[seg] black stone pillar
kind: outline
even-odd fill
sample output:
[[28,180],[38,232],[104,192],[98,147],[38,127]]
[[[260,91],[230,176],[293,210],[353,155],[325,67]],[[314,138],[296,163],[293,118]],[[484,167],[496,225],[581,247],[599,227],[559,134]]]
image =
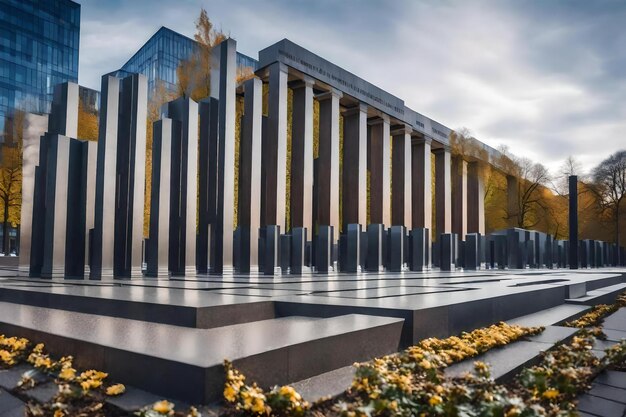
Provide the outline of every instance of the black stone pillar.
[[577,176],[572,174],[569,178],[569,261],[570,269],[578,269],[579,265],[579,261],[578,257],[579,253],[578,246],[578,203],[577,180]]

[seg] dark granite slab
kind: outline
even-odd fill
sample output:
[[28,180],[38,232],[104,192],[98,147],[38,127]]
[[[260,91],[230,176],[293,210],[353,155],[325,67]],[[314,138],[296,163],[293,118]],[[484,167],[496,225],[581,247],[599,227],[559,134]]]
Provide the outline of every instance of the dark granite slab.
[[600,417],[623,417],[623,415],[626,410],[626,405],[613,401],[587,394],[585,394],[578,398],[578,410]]
[[626,372],[620,372],[608,370],[602,373],[596,378],[595,382],[601,384],[623,389],[626,389]]
[[588,394],[598,397],[618,402],[626,405],[626,389],[618,388],[606,385],[600,384],[594,384]]
[[16,412],[16,410],[21,410],[23,416],[24,403],[20,400],[12,395],[8,392],[0,389],[0,416],[4,416],[9,415]]

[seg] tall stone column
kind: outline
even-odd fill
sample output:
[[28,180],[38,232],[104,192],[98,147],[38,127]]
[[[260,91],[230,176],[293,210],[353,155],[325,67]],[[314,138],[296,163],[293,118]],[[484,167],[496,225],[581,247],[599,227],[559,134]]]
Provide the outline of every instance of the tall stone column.
[[366,225],[367,219],[367,105],[361,104],[356,108],[347,110],[344,114],[344,126],[342,188],[342,208],[343,228],[347,230],[347,224],[357,224]]
[[579,252],[578,229],[578,177],[575,175],[571,175],[568,180],[569,184],[569,214],[568,218],[569,232],[569,261],[570,269],[579,269]]
[[404,226],[409,229],[413,228],[412,215],[412,188],[411,183],[412,179],[411,152],[411,135],[412,129],[408,126],[391,132],[393,136],[392,157],[392,225],[397,226]]
[[102,77],[97,160],[96,187],[92,257],[90,268],[90,279],[114,278],[114,247],[115,235],[114,231],[116,206],[117,150],[118,116],[119,112],[120,79],[106,75]]
[[239,219],[238,223],[241,230],[239,267],[241,272],[258,272],[258,246],[260,222],[261,178],[262,114],[262,81],[256,77],[245,82],[244,87],[244,107],[243,126],[240,144],[239,187],[238,213]]
[[506,175],[507,185],[507,209],[508,221],[509,227],[518,227],[519,205],[519,182],[518,178],[512,175]]
[[306,79],[297,83],[292,86],[293,92],[292,142],[291,161],[291,183],[290,192],[291,208],[290,215],[292,228],[297,227],[307,228],[308,234],[312,233],[313,177],[313,79]]
[[337,240],[339,233],[339,154],[340,147],[339,138],[339,120],[340,114],[339,103],[342,93],[336,90],[331,91],[317,96],[320,108],[319,113],[319,156],[317,161],[319,168],[316,180],[318,194],[316,199],[318,211],[317,216],[317,226],[332,226],[334,230],[333,240]]
[[391,169],[390,164],[391,160],[390,155],[390,128],[388,116],[384,115],[382,117],[371,119],[368,123],[368,165],[370,173],[370,223],[375,224],[382,224],[386,227],[391,226],[391,185],[390,176]]
[[48,121],[48,115],[39,115],[27,113],[24,119],[23,146],[22,179],[22,199],[20,221],[19,275],[27,277],[30,273],[31,248],[33,228],[33,214],[35,187],[35,171],[39,162],[39,158],[41,138],[44,135]]
[[426,228],[432,231],[432,181],[431,158],[431,138],[416,139],[412,147],[412,157],[411,161],[412,165],[412,197],[413,201],[412,208],[412,220],[414,228]]
[[70,143],[71,139],[65,136],[56,134],[47,134],[42,140],[41,158],[39,167],[44,167],[43,186],[43,206],[40,210],[36,210],[35,215],[43,216],[43,236],[34,235],[35,239],[42,240],[43,246],[43,260],[41,268],[41,278],[64,278],[65,270],[68,217],[68,192],[70,164]]
[[146,141],[147,99],[147,78],[141,74],[134,74],[121,80],[117,142],[117,203],[114,228],[115,232],[114,254],[115,264],[114,273],[116,277],[137,278],[141,277],[144,205]]
[[82,176],[81,190],[84,190],[85,196],[85,208],[84,212],[85,220],[84,231],[85,246],[84,277],[89,277],[90,273],[90,262],[93,250],[90,238],[90,232],[94,229],[95,209],[96,187],[97,163],[97,157],[98,143],[94,141],[84,141],[82,145],[82,163],[81,178]]
[[435,189],[436,225],[436,234],[438,236],[444,233],[451,233],[452,229],[451,214],[451,156],[449,146],[441,149],[437,149],[432,152],[435,154]]
[[195,258],[196,254],[197,197],[198,157],[198,104],[189,98],[180,98],[164,105],[165,116],[177,122],[172,126],[180,131],[172,135],[171,172],[170,237],[169,241],[170,251],[169,267],[173,275],[195,274],[196,270]]
[[236,97],[235,82],[237,65],[236,60],[236,40],[228,38],[213,48],[212,59],[211,96],[218,99],[219,104],[218,119],[218,132],[217,165],[218,169],[216,216],[214,224],[215,234],[214,244],[215,248],[211,271],[216,273],[231,272],[233,268],[233,239],[234,217],[234,178]]
[[159,278],[165,278],[169,276],[170,219],[172,176],[172,152],[173,136],[180,133],[180,122],[175,122],[168,118],[163,118],[153,123],[152,169],[149,238],[146,254],[147,262],[147,275]]
[[219,104],[216,98],[210,97],[203,100],[199,103],[200,132],[199,137],[198,180],[199,184],[198,201],[198,233],[196,263],[198,272],[207,273],[210,269],[210,264],[215,257],[215,230],[214,226],[217,215],[218,148],[218,122]]
[[269,66],[269,87],[267,133],[263,141],[263,163],[262,167],[264,181],[263,188],[264,210],[262,214],[265,225],[279,225],[281,232],[285,233],[286,187],[287,135],[287,116],[288,78],[287,67],[281,63],[276,63]]
[[468,233],[480,233],[483,237],[485,234],[484,189],[484,181],[481,172],[481,166],[479,161],[469,162],[468,167],[467,192],[468,192],[467,203],[468,216],[467,219],[467,227]]
[[467,162],[459,156],[452,159],[452,173],[453,179],[452,183],[453,187],[452,200],[453,205],[452,218],[452,232],[458,234],[460,239],[464,239],[467,232],[467,188],[468,184],[467,177]]

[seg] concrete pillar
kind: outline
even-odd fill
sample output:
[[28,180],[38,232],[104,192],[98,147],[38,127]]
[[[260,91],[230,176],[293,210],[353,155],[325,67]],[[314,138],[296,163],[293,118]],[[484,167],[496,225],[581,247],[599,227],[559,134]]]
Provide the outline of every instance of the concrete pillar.
[[98,144],[94,141],[84,141],[82,145],[82,167],[81,171],[82,177],[81,189],[85,191],[85,210],[84,214],[85,218],[84,233],[85,245],[84,277],[90,277],[90,262],[92,255],[92,243],[90,238],[91,232],[94,228],[95,212],[96,185],[97,165],[97,156]]
[[479,162],[475,161],[468,164],[467,191],[467,227],[468,233],[478,233],[481,235],[485,235],[485,222],[484,199],[485,192],[484,189],[484,181],[480,171],[482,170]]
[[364,226],[367,222],[367,106],[361,104],[356,108],[349,109],[344,114],[343,168],[342,173],[342,212],[343,226],[347,230],[347,224],[359,224]]
[[[171,192],[172,144],[172,136],[180,132],[180,123],[167,118],[163,118],[153,124],[152,169],[149,238],[146,250],[147,268],[147,275],[159,278],[165,278],[169,276],[169,252]],[[177,125],[179,129],[174,129],[173,124]]]
[[43,240],[43,254],[41,270],[41,278],[64,278],[65,270],[68,217],[68,200],[70,153],[70,143],[71,139],[65,136],[56,134],[47,134],[42,140],[41,158],[46,160],[40,160],[40,167],[45,167],[43,181],[44,205],[35,211],[35,215],[43,216],[43,236],[35,235],[34,239]]
[[336,90],[316,96],[319,102],[319,150],[317,178],[315,180],[318,194],[316,198],[317,206],[317,226],[333,226],[333,239],[337,239],[339,232],[339,155],[339,119],[340,115],[339,102],[342,94]]
[[239,268],[241,272],[258,272],[258,245],[260,222],[261,181],[262,109],[262,80],[254,78],[244,82],[244,107],[243,126],[240,145],[238,217],[238,224],[241,230]]
[[391,200],[390,175],[391,171],[390,162],[390,128],[388,116],[384,115],[381,117],[368,120],[368,166],[370,174],[370,215],[369,222],[373,224],[382,224],[385,226],[391,226]]
[[233,262],[234,201],[235,133],[236,101],[235,81],[237,69],[236,56],[236,40],[228,38],[212,49],[211,81],[211,97],[218,99],[218,138],[217,153],[218,179],[216,183],[217,192],[216,217],[212,226],[215,230],[213,242],[214,248],[211,271],[216,273],[233,272]]
[[412,227],[412,195],[411,176],[412,172],[411,157],[411,128],[407,126],[393,132],[392,161],[392,225],[399,225],[411,229]]
[[198,102],[200,130],[199,137],[198,180],[199,184],[198,203],[198,235],[196,251],[196,264],[198,272],[203,273],[209,272],[211,265],[215,258],[215,223],[217,215],[218,147],[219,142],[218,133],[219,103],[216,98],[210,97]]
[[197,168],[198,152],[198,104],[189,98],[180,98],[164,105],[164,116],[175,122],[172,127],[177,130],[171,137],[171,186],[166,183],[161,185],[171,187],[170,221],[169,226],[170,235],[169,244],[170,249],[169,264],[170,272],[174,275],[194,274],[196,270],[195,259],[196,255],[197,197],[197,182],[198,172]]
[[117,159],[116,174],[117,182],[115,220],[114,228],[115,232],[114,255],[114,273],[115,277],[138,278],[142,276],[143,231],[145,174],[147,103],[147,78],[141,74],[134,74],[121,80],[120,87],[119,114],[117,140]]
[[31,245],[32,241],[33,225],[33,215],[35,184],[35,170],[39,163],[39,158],[41,138],[44,135],[48,121],[48,115],[39,115],[27,113],[24,119],[24,127],[22,143],[23,147],[22,178],[22,199],[20,221],[20,230],[19,275],[27,277],[30,273]]
[[452,158],[452,184],[453,188],[452,197],[452,232],[458,234],[461,239],[467,234],[467,219],[468,215],[467,204],[467,191],[468,183],[467,179],[468,163],[459,156]]
[[436,234],[441,235],[447,233],[451,233],[452,229],[451,190],[451,162],[450,147],[437,149],[432,152],[435,154],[435,195],[436,217]]
[[519,181],[517,177],[510,175],[506,175],[507,185],[507,209],[508,223],[510,227],[518,227],[519,205]]
[[312,232],[313,181],[313,79],[307,79],[298,82],[292,86],[293,92],[292,143],[291,162],[291,185],[290,192],[291,208],[290,219],[291,227],[302,227]]
[[414,139],[411,162],[412,166],[412,179],[411,183],[412,191],[412,219],[413,227],[431,229],[432,227],[432,181],[431,158],[431,138]]
[[368,246],[366,262],[366,270],[372,272],[381,272],[383,269],[383,241],[385,237],[385,230],[383,224],[369,224],[367,227],[367,244]]
[[265,225],[278,225],[282,231],[286,231],[285,224],[287,140],[287,114],[288,78],[287,67],[281,63],[274,63],[269,69],[268,121],[267,126],[267,134],[263,141],[263,160],[264,182],[263,187],[264,209],[263,215]]
[[578,181],[577,176],[571,175],[569,178],[569,249],[569,259],[570,269],[578,269],[579,265],[578,219],[578,188],[577,190]]

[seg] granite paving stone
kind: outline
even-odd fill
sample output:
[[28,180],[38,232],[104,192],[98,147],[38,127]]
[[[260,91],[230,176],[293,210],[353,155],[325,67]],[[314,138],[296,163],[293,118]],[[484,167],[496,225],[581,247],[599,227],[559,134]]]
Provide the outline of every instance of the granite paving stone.
[[123,395],[105,398],[107,403],[127,413],[132,413],[145,407],[153,404],[164,399],[175,403],[176,409],[183,410],[189,407],[189,405],[170,398],[165,398],[131,386],[125,386],[126,389]]
[[59,390],[57,385],[53,382],[48,382],[41,384],[35,386],[35,387],[24,392],[25,395],[32,398],[40,403],[45,403],[51,400],[54,396],[58,394]]
[[556,325],[566,321],[569,321],[577,318],[586,312],[590,310],[589,306],[566,304],[565,304],[520,317],[506,321],[510,324],[514,324],[522,326],[529,326],[534,327],[539,326]]
[[588,393],[591,395],[602,398],[618,402],[626,405],[626,389],[613,387],[607,385],[599,384],[593,384],[592,389]]
[[600,417],[622,417],[626,409],[626,405],[621,403],[598,397],[586,394],[578,398],[578,410]]
[[33,368],[27,364],[21,364],[8,369],[0,369],[0,388],[10,391],[16,387],[18,382],[21,380],[23,374]]
[[622,372],[607,370],[602,373],[596,378],[595,382],[605,385],[623,389],[626,389],[626,372]]
[[23,416],[24,403],[20,400],[12,395],[8,392],[4,390],[0,389],[0,416],[5,416],[17,409],[21,409]]

